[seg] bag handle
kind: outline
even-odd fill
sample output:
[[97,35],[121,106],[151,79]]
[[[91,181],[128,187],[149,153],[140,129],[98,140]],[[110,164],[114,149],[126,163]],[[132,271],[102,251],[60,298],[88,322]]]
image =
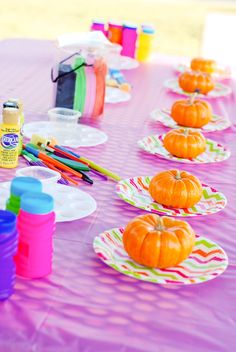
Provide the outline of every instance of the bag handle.
[[[59,79],[76,71],[83,66],[93,66],[93,64],[86,64],[84,61],[83,63],[75,67],[69,71],[58,75],[55,79],[54,76],[53,67],[51,70],[51,81],[54,83],[58,81]],[[76,52],[71,55],[67,57],[63,60],[58,63],[61,64],[65,62],[74,56],[79,55],[80,55],[80,52]]]

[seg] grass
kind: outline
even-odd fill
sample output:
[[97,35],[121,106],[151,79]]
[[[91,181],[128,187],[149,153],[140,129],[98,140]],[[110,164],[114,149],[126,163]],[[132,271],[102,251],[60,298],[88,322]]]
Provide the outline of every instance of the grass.
[[121,0],[117,1],[105,0],[69,0],[65,1],[53,0],[7,0],[9,1],[0,0],[1,4],[0,20],[1,24],[1,38],[18,37],[23,37],[53,39],[58,35],[66,32],[87,31],[93,18],[100,18],[106,21],[114,19],[117,20],[134,22],[138,24],[149,22],[153,24],[157,31],[154,46],[154,50],[164,53],[177,55],[196,56],[200,53],[205,20],[208,13],[213,12],[220,12],[236,14],[236,3],[230,1],[188,0]]

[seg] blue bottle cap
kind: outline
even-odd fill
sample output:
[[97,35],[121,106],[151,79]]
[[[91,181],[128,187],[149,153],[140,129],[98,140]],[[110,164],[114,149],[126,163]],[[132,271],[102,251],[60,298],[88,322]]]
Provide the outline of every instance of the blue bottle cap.
[[17,218],[15,214],[10,211],[4,210],[0,210],[0,234],[5,233],[12,232],[16,227],[16,220]]
[[54,207],[54,202],[53,197],[48,194],[44,193],[34,192],[27,192],[22,195],[21,200],[21,204],[20,208],[24,211],[31,214],[39,214],[37,215],[47,214],[53,211]]
[[137,25],[136,25],[132,23],[125,22],[123,25],[124,28],[136,30],[137,29]]
[[141,26],[142,28],[142,32],[145,33],[150,34],[154,34],[155,32],[154,26],[153,28],[151,25],[143,25]]
[[21,196],[23,193],[31,191],[34,192],[42,192],[42,185],[41,181],[35,178],[31,177],[16,177],[12,180],[11,184],[10,191],[13,195],[17,196]]

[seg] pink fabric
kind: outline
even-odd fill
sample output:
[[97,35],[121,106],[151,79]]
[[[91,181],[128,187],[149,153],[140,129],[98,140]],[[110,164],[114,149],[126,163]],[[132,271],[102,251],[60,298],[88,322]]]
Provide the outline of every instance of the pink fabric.
[[[25,280],[17,277],[15,292],[9,300],[0,304],[0,351],[42,351],[46,352],[97,351],[128,352],[132,351],[175,352],[183,351],[200,352],[226,352],[235,350],[236,277],[236,238],[235,234],[236,220],[235,212],[236,196],[235,180],[236,176],[235,99],[236,85],[234,80],[226,82],[233,88],[234,92],[230,97],[212,100],[215,113],[228,115],[234,124],[226,131],[208,134],[209,137],[227,145],[232,151],[231,158],[222,163],[209,165],[184,165],[159,159],[140,151],[137,146],[137,141],[147,135],[167,131],[162,126],[150,120],[149,114],[155,107],[169,107],[178,96],[167,92],[163,85],[163,81],[174,76],[173,66],[179,62],[176,58],[158,56],[156,63],[149,65],[141,65],[138,69],[126,72],[127,80],[133,85],[132,100],[126,103],[114,105],[106,105],[103,118],[92,122],[83,118],[81,122],[91,124],[107,133],[109,138],[106,144],[91,148],[79,148],[80,153],[125,177],[139,175],[151,175],[163,169],[178,167],[192,172],[206,183],[223,192],[228,197],[228,206],[218,214],[189,220],[197,233],[218,242],[225,250],[229,257],[229,267],[223,275],[214,280],[201,284],[189,286],[169,287],[142,282],[120,274],[102,263],[93,252],[92,243],[94,237],[104,230],[124,225],[133,217],[144,212],[120,201],[114,191],[115,183],[111,181],[103,181],[95,176],[93,187],[82,183],[81,188],[95,197],[98,207],[96,212],[83,220],[67,223],[58,223],[54,239],[54,257],[52,274],[42,280]],[[8,97],[20,97],[24,103],[26,121],[47,119],[46,112],[51,105],[53,87],[50,81],[50,68],[53,61],[54,47],[52,43],[44,41],[22,40],[8,40],[0,43],[0,58],[1,66],[0,94],[1,102]],[[2,181],[11,179],[16,170],[0,169],[0,177]],[[25,165],[24,161],[20,161],[20,166]]]

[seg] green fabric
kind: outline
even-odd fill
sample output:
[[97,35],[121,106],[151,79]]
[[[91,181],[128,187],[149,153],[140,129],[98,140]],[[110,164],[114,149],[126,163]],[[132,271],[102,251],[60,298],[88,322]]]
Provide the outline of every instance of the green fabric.
[[[83,113],[85,104],[86,92],[86,77],[85,73],[84,66],[81,66],[80,68],[75,71],[76,75],[75,89],[74,94],[74,102],[73,109],[76,110],[81,111],[79,112]],[[84,59],[82,58],[76,58],[74,63],[73,68],[74,68],[84,63]]]

